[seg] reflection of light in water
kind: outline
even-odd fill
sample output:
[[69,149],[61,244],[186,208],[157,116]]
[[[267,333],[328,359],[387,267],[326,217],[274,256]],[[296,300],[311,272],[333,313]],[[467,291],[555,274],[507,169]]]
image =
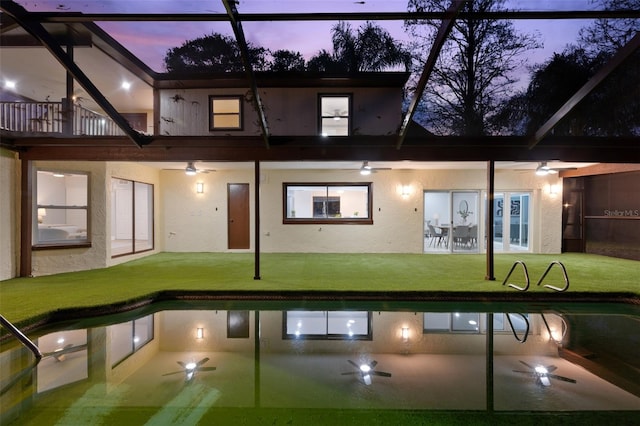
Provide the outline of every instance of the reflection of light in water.
[[548,373],[547,369],[545,367],[541,366],[537,366],[536,365],[535,370],[538,374],[544,374]]
[[369,373],[371,369],[369,365],[364,364],[360,366],[360,370],[364,373]]

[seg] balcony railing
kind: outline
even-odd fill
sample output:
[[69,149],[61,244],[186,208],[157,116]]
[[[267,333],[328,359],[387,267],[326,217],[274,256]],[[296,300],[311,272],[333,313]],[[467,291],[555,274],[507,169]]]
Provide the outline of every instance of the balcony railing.
[[108,117],[77,105],[73,106],[72,114],[65,113],[62,102],[0,102],[0,130],[13,132],[57,134],[64,135],[66,127],[65,122],[70,119],[71,123],[70,128],[73,136],[120,136],[126,134]]

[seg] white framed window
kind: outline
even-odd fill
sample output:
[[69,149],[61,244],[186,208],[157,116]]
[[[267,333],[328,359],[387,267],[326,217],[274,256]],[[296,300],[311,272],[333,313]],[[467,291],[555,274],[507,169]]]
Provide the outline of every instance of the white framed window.
[[[423,333],[486,333],[487,315],[485,313],[445,312],[423,312]],[[522,332],[528,330],[529,314],[497,313],[493,313],[493,326],[494,332]]]
[[36,175],[36,194],[33,212],[33,240],[34,248],[55,246],[56,247],[86,245],[90,244],[89,237],[89,177],[88,173],[47,170],[37,170]]
[[351,133],[352,118],[351,117],[351,103],[352,96],[347,94],[319,94],[319,110],[320,114],[319,125],[319,131],[321,136],[349,136]]
[[283,339],[306,339],[363,340],[372,340],[371,319],[371,313],[366,311],[285,311],[283,314],[283,326],[284,330],[283,335]]
[[243,126],[242,114],[243,110],[242,105],[242,96],[215,96],[209,96],[210,116],[210,130],[242,130]]

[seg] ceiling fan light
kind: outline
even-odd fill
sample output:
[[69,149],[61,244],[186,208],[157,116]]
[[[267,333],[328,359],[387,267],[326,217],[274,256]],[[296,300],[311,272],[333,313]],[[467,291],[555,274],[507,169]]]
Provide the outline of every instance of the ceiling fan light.
[[197,172],[196,167],[195,167],[193,162],[188,162],[187,166],[185,170],[185,174],[191,176],[195,175]]

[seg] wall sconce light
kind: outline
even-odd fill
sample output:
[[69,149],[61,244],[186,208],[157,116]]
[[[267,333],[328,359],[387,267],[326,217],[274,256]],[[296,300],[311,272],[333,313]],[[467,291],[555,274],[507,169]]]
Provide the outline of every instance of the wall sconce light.
[[204,193],[204,183],[202,182],[197,182],[196,185],[196,191],[199,195],[200,194]]
[[556,184],[549,184],[549,188],[548,188],[550,196],[551,195],[557,195],[559,191],[558,185]]
[[197,328],[196,335],[196,339],[203,339],[204,335],[204,329],[202,328]]
[[401,194],[403,198],[407,198],[411,193],[411,189],[410,185],[403,185],[401,190]]
[[401,336],[403,340],[404,341],[408,341],[409,337],[409,328],[407,327],[402,327],[401,332]]

